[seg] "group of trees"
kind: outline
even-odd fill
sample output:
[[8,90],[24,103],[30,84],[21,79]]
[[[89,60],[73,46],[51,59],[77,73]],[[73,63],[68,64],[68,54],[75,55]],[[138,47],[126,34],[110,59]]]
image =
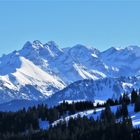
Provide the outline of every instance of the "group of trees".
[[134,109],[135,112],[139,112],[140,110],[140,95],[137,91],[133,90],[131,94],[131,103],[134,103],[135,106]]
[[[15,140],[18,139],[22,140],[26,139],[41,140],[47,139],[48,140],[53,140],[57,139],[64,140],[62,139],[69,140],[83,140],[81,139],[88,140],[92,139],[107,140],[113,140],[122,138],[130,140],[138,135],[140,131],[139,129],[134,129],[132,126],[132,122],[129,116],[127,105],[134,104],[134,111],[136,112],[140,111],[140,96],[139,91],[133,90],[131,94],[129,95],[125,93],[117,100],[109,99],[103,104],[97,104],[95,107],[94,102],[90,101],[78,102],[74,102],[70,104],[65,101],[58,105],[48,109],[47,105],[41,104],[37,106],[30,107],[27,109],[23,108],[23,109],[16,112],[0,112],[0,139],[4,140],[5,139]],[[49,121],[50,125],[54,121],[63,117],[73,114],[77,112],[86,110],[99,108],[100,107],[105,107],[105,110],[102,111],[100,117],[95,120],[92,118],[85,118],[87,117],[81,118],[80,116],[76,119],[71,118],[69,122],[60,122],[57,126],[51,127],[46,131],[40,130],[39,125],[39,119]],[[117,111],[115,113],[111,111],[110,106],[115,106],[113,105],[118,105]]]
[[131,119],[129,118],[127,118],[121,122],[116,123],[115,120],[115,115],[107,109],[108,110],[103,111],[100,119],[95,120],[92,118],[88,119],[87,117],[82,117],[84,118],[79,117],[75,119],[73,119],[71,118],[68,123],[64,122],[62,122],[55,127],[53,127],[49,129],[44,137],[45,138],[48,140],[89,140],[95,139],[96,140],[123,140],[130,140],[132,136],[132,126]]
[[[94,118],[89,118],[85,117],[81,118],[79,115],[77,118],[69,118],[71,119],[67,122],[68,121],[62,121],[55,126],[49,128],[49,130],[45,131],[40,131],[36,133],[33,133],[30,138],[33,140],[93,140],[91,139],[100,140],[135,140],[140,139],[140,135],[139,134],[140,130],[138,129],[133,129],[131,118],[128,115],[123,117],[123,119],[118,121],[115,114],[112,112],[109,104],[106,104],[105,110],[102,111],[100,117],[98,117],[95,121]],[[11,137],[11,140],[28,140],[29,135],[23,135],[25,136],[19,135],[15,135]]]

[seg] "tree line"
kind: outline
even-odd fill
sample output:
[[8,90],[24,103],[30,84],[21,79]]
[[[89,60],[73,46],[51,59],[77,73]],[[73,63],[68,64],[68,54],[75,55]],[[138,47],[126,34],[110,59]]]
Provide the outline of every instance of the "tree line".
[[136,140],[140,139],[140,134],[139,136],[140,130],[139,128],[134,129],[132,125],[132,121],[130,117],[128,115],[120,116],[124,119],[120,120],[118,120],[115,113],[112,112],[109,104],[106,104],[105,108],[106,109],[102,110],[101,115],[95,120],[92,116],[91,118],[83,117],[78,116],[77,118],[69,118],[71,119],[67,122],[68,121],[61,121],[55,126],[49,128],[49,130],[45,131],[40,131],[36,133],[33,133],[29,135],[18,135],[12,136],[11,135],[10,140],[29,140],[27,139],[36,140],[93,140],[91,139],[100,140]]

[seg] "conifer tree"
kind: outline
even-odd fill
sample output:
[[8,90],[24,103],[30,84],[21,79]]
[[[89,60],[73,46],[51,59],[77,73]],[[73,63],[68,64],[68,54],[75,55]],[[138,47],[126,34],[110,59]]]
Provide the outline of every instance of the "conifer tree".
[[140,110],[140,95],[138,95],[138,96],[135,103],[134,110],[135,112],[139,112]]
[[135,103],[137,99],[137,95],[138,96],[136,91],[133,89],[131,93],[131,103]]

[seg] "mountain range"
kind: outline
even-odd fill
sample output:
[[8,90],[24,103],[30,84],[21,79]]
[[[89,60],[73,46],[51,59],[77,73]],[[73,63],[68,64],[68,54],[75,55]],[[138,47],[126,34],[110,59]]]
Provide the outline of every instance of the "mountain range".
[[104,100],[108,98],[118,98],[122,93],[130,91],[134,88],[138,89],[140,86],[140,47],[136,46],[130,46],[123,48],[118,48],[112,47],[104,51],[100,51],[95,48],[89,47],[79,44],[69,48],[60,48],[54,41],[50,41],[44,44],[37,40],[31,42],[27,41],[21,50],[15,51],[1,57],[0,58],[0,103],[4,104],[11,101],[17,100],[44,101],[52,105],[62,101],[63,100]]

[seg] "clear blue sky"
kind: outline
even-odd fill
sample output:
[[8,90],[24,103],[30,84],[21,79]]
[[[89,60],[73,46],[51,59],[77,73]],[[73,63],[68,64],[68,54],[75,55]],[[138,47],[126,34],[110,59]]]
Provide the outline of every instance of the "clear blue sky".
[[27,1],[20,0],[18,1],[8,0],[0,1],[0,54],[7,53],[13,50],[22,48],[23,44],[27,41],[32,41],[38,39],[44,43],[50,40],[54,40],[61,47],[69,47],[74,45],[78,43],[84,44],[90,46],[96,47],[97,49],[104,50],[112,46],[120,47],[121,46],[123,47],[129,45],[140,45],[140,1],[129,1],[125,0],[123,1],[93,1],[81,0],[73,1],[75,0],[63,1],[54,0],[52,1],[39,1],[41,0]]

